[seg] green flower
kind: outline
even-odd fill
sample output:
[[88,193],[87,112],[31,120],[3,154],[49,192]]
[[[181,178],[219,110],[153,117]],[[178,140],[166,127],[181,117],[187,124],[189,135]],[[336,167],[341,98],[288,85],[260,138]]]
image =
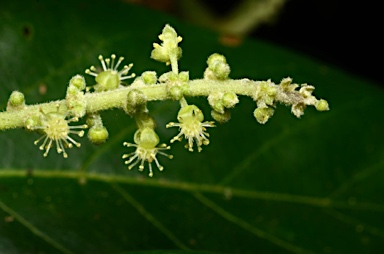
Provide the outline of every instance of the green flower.
[[78,126],[69,126],[69,123],[72,122],[78,121],[78,118],[73,118],[66,120],[66,117],[58,112],[59,107],[57,107],[57,112],[46,113],[42,112],[40,119],[40,123],[33,125],[27,125],[27,128],[31,130],[37,130],[42,132],[43,136],[36,140],[34,143],[36,145],[42,140],[44,140],[42,144],[39,148],[41,150],[45,150],[43,156],[46,157],[51,149],[55,143],[56,147],[57,153],[62,153],[64,158],[69,157],[65,150],[65,148],[72,148],[74,144],[75,146],[80,148],[81,144],[77,142],[68,135],[73,134],[83,137],[85,131],[76,129],[84,129],[88,127],[86,124]]
[[195,141],[199,152],[202,150],[201,146],[210,144],[208,139],[209,135],[206,131],[206,127],[215,127],[214,122],[210,121],[203,122],[204,116],[201,110],[197,106],[193,105],[188,105],[181,108],[178,114],[177,118],[180,122],[178,123],[171,122],[166,125],[167,128],[172,127],[180,127],[180,133],[174,137],[170,142],[172,143],[177,140],[181,141],[183,135],[188,142],[186,146],[187,149],[192,152],[193,150],[193,141]]
[[118,88],[121,83],[121,81],[127,79],[135,77],[135,74],[127,75],[130,69],[132,68],[133,64],[125,65],[122,70],[118,71],[119,66],[124,59],[124,57],[120,57],[115,65],[116,54],[112,54],[111,57],[104,60],[103,56],[100,55],[98,58],[102,65],[102,71],[97,73],[96,67],[92,66],[91,65],[90,69],[86,69],[85,73],[95,77],[97,84],[93,87],[96,92],[111,90]]
[[160,171],[161,171],[165,168],[160,165],[156,157],[158,153],[159,154],[166,156],[171,159],[174,157],[161,151],[164,150],[168,150],[171,148],[165,144],[161,144],[160,146],[157,146],[159,142],[159,138],[153,129],[148,127],[143,127],[145,128],[137,130],[134,136],[134,140],[135,144],[124,142],[123,145],[129,147],[136,147],[136,149],[133,153],[125,154],[121,157],[124,159],[129,158],[125,162],[128,166],[129,171],[139,163],[139,171],[144,171],[144,164],[147,160],[149,169],[149,176],[151,177],[153,176],[152,165],[153,160]]

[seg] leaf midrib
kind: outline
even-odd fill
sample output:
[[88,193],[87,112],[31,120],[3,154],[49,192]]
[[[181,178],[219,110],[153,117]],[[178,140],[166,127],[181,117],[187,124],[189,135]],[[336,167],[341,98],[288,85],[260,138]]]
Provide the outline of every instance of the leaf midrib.
[[79,181],[79,183],[85,183],[88,181],[95,181],[107,183],[116,183],[140,186],[153,187],[183,191],[193,193],[198,192],[224,195],[230,193],[231,197],[243,198],[291,203],[323,208],[341,208],[349,210],[364,210],[369,211],[384,212],[384,204],[362,202],[351,205],[346,201],[333,200],[328,197],[320,197],[297,195],[282,193],[242,189],[219,185],[182,182],[174,182],[163,179],[150,179],[134,178],[121,175],[115,175],[99,173],[79,171],[68,171],[46,170],[35,170],[31,172],[19,169],[0,169],[0,179],[9,178],[26,178],[31,177],[43,179],[47,178],[56,179],[74,179]]

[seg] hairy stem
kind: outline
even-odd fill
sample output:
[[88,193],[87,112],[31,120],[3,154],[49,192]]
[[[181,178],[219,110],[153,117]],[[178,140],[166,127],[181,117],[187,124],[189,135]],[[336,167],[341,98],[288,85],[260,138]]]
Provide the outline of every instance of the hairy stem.
[[[158,101],[169,100],[173,99],[168,94],[165,83],[160,84],[140,86],[130,86],[109,91],[94,93],[86,93],[84,97],[86,102],[86,112],[87,114],[115,108],[123,108],[126,102],[127,94],[133,89],[140,90],[146,97],[148,101]],[[189,81],[187,87],[184,91],[184,96],[188,97],[201,96],[207,97],[214,92],[232,92],[238,95],[243,95],[253,97],[255,92],[262,81],[254,81],[247,79],[232,80],[230,79],[221,81],[201,79]],[[50,112],[57,111],[57,105],[60,105],[58,113],[67,113],[66,100],[59,100],[51,102],[26,106],[22,109],[15,111],[0,112],[0,130],[24,127],[27,118],[41,110],[44,112]],[[288,95],[289,99],[293,96],[301,96],[297,91],[293,95]]]

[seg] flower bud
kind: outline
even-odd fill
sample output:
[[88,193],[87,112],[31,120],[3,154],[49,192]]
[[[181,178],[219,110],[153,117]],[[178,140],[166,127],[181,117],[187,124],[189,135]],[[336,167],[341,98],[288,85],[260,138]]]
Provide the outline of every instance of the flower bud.
[[220,123],[224,123],[228,122],[231,118],[231,113],[229,109],[225,109],[223,114],[214,110],[211,111],[211,115],[214,120]]
[[207,59],[208,69],[212,72],[206,71],[205,76],[207,78],[208,78],[213,74],[215,78],[219,80],[223,80],[228,78],[230,72],[230,68],[226,61],[225,57],[219,54],[215,53],[214,53]]
[[270,108],[256,108],[254,112],[254,116],[256,119],[260,124],[265,124],[274,113],[274,109]]
[[10,96],[8,102],[7,107],[7,111],[17,110],[22,109],[25,105],[25,99],[24,94],[18,91],[13,91]]
[[107,130],[104,126],[94,126],[90,128],[88,132],[88,138],[93,144],[98,145],[105,143],[108,138],[109,134]]
[[327,101],[323,99],[320,99],[316,104],[315,106],[318,111],[328,111],[329,109],[329,105]]
[[231,92],[227,92],[229,93],[225,93],[222,98],[222,104],[227,108],[233,108],[239,101],[238,97],[235,93]]
[[178,77],[179,81],[184,82],[188,82],[189,80],[189,72],[187,71],[183,71],[179,73]]
[[223,55],[216,53],[214,53],[210,55],[207,60],[207,65],[210,66],[215,62],[221,62],[226,63],[226,59]]
[[221,62],[215,62],[210,68],[215,75],[217,79],[222,80],[224,80],[228,78],[230,72],[230,68],[228,64]]
[[218,112],[220,113],[224,113],[224,106],[222,102],[223,93],[219,92],[214,92],[210,94],[209,93],[208,99],[207,97],[210,106],[211,106],[213,110]]
[[181,37],[177,35],[176,31],[170,26],[166,25],[162,31],[162,34],[159,35],[159,39],[164,42],[161,45],[157,43],[154,43],[153,46],[154,48],[151,53],[151,58],[161,62],[170,63],[170,57],[172,56],[176,56],[177,60],[180,59],[181,55],[182,55],[182,51],[180,47],[178,47],[178,43],[182,41]]
[[143,72],[141,76],[144,83],[148,85],[156,84],[157,80],[157,76],[156,72],[152,71],[147,71]]
[[84,92],[80,90],[79,89],[78,87],[72,84],[74,82],[72,82],[74,78],[72,78],[70,82],[70,84],[67,89],[66,96],[65,101],[66,99],[66,105],[68,109],[70,115],[74,116],[79,118],[84,116],[86,112],[86,102],[84,94]]
[[72,77],[69,83],[70,86],[74,86],[75,87],[79,90],[84,90],[86,86],[85,80],[83,76],[79,75],[74,75],[76,76]]
[[132,115],[133,114],[137,111],[137,109],[142,107],[142,106],[146,104],[147,100],[147,98],[144,93],[139,90],[135,89],[133,89],[128,93],[127,98],[125,110],[128,114]]

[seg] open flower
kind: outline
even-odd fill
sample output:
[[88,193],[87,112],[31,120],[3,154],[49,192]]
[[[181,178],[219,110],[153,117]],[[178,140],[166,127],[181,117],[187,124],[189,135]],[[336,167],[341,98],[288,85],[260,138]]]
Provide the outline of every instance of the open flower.
[[98,58],[102,65],[102,71],[98,73],[95,67],[91,65],[90,69],[86,69],[85,73],[95,77],[97,84],[93,87],[97,92],[110,90],[118,88],[122,80],[123,80],[135,77],[135,74],[127,75],[130,69],[132,68],[133,64],[125,65],[122,70],[118,71],[117,69],[121,63],[124,59],[124,57],[120,57],[115,65],[116,54],[112,54],[110,58],[105,59],[100,55]]
[[80,136],[81,138],[84,134],[84,130],[75,130],[78,129],[83,129],[87,128],[87,125],[73,126],[69,126],[68,123],[78,121],[78,118],[73,118],[66,120],[66,117],[58,112],[59,105],[56,112],[47,113],[41,112],[40,123],[36,125],[27,126],[28,129],[35,130],[40,130],[44,135],[34,142],[35,146],[42,140],[44,140],[42,144],[39,148],[41,150],[45,150],[43,156],[46,157],[55,143],[56,149],[58,153],[62,153],[64,158],[68,157],[65,148],[72,148],[74,144],[76,146],[80,148],[81,144],[77,142],[68,135],[73,134]]
[[140,162],[139,171],[143,171],[145,161],[149,162],[148,163],[149,171],[149,176],[152,177],[153,175],[152,166],[152,162],[154,161],[159,170],[162,171],[164,167],[160,165],[156,157],[158,153],[172,159],[173,156],[165,153],[160,150],[168,150],[171,148],[165,144],[161,144],[160,146],[157,146],[159,142],[159,138],[153,129],[148,127],[143,127],[145,128],[137,130],[134,136],[134,140],[135,144],[124,142],[123,145],[129,147],[136,147],[136,151],[122,156],[123,159],[130,158],[124,162],[128,165],[128,169],[130,170]]
[[181,141],[183,135],[188,142],[185,147],[192,152],[193,150],[193,141],[195,141],[199,152],[202,150],[201,146],[210,144],[208,139],[209,135],[206,131],[206,127],[215,127],[214,122],[210,121],[203,122],[204,116],[201,110],[197,106],[193,105],[188,105],[183,107],[179,110],[177,118],[179,123],[170,122],[166,126],[167,128],[172,127],[180,127],[180,133],[174,137],[170,142],[172,143],[177,140]]

